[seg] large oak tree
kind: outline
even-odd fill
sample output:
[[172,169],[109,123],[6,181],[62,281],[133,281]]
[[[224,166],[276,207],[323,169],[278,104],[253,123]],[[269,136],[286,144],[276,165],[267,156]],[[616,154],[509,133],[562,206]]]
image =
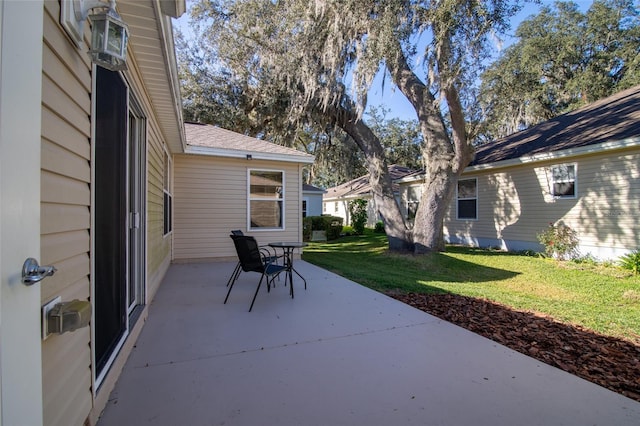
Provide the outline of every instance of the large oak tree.
[[[415,254],[444,249],[443,220],[453,196],[457,179],[474,156],[461,95],[473,80],[496,34],[506,29],[509,18],[517,9],[519,2],[495,0],[476,1],[468,0],[274,0],[199,0],[192,9],[199,48],[187,55],[192,57],[182,71],[191,76],[201,73],[219,75],[222,70],[229,80],[229,90],[241,92],[244,117],[254,117],[245,125],[261,127],[267,132],[275,132],[288,139],[305,126],[338,127],[353,139],[365,157],[376,204],[385,221],[385,226],[391,250],[413,250]],[[394,198],[384,148],[376,134],[362,119],[372,81],[380,70],[409,101],[415,110],[423,140],[421,151],[425,169],[425,186],[412,230],[408,228]],[[187,102],[197,102],[197,97],[187,98]]]
[[523,21],[516,30],[517,41],[506,49],[496,61],[483,73],[480,102],[486,114],[483,125],[483,139],[488,140],[505,136],[636,85],[640,84],[640,13],[637,0],[597,0],[583,13],[575,2],[557,2],[551,6],[543,7],[540,13]]

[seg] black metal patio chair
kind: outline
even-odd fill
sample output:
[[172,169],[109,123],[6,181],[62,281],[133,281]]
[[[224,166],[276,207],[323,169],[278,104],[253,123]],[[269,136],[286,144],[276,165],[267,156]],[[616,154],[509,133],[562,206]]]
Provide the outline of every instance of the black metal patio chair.
[[[267,245],[260,245],[259,248],[261,252],[265,257],[269,259],[270,263],[278,263],[280,259],[284,258],[284,255],[278,255],[276,250],[271,248]],[[228,288],[236,280],[242,271],[241,265],[239,261],[238,261],[226,285]],[[230,233],[231,236],[243,236],[244,234],[242,230],[231,230]]]
[[[271,262],[269,258],[262,253],[254,237],[241,235],[233,235],[232,233],[231,238],[233,239],[239,260],[241,270],[247,272],[256,272],[261,274],[261,276],[249,309],[251,311],[263,280],[267,277],[267,291],[270,292],[271,283],[276,276],[286,269],[286,265],[281,265]],[[230,293],[236,281],[235,278],[231,283],[224,302],[226,304]]]

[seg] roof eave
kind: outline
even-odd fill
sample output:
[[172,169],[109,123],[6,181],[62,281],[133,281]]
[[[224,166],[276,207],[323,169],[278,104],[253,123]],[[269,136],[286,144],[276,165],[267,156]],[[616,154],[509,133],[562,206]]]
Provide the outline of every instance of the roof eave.
[[[172,153],[184,152],[186,141],[182,111],[182,103],[179,84],[171,18],[170,15],[176,15],[185,10],[185,0],[122,0],[118,5],[118,12],[129,25],[131,33],[129,40],[130,50],[136,58],[136,64],[144,82],[155,114],[158,120],[163,138]],[[142,35],[145,30],[151,31],[152,37]],[[143,31],[137,32],[138,27]]]
[[250,160],[261,160],[285,162],[290,162],[302,164],[313,164],[315,160],[315,157],[310,155],[299,155],[301,156],[281,154],[257,152],[248,150],[238,150],[218,148],[188,145],[184,152],[188,154],[210,156],[229,158],[240,158]]
[[159,0],[161,9],[164,14],[172,17],[177,18],[184,14],[186,10],[186,0]]
[[[469,166],[464,170],[462,174],[494,170],[526,164],[530,164],[553,160],[567,159],[581,156],[631,148],[640,146],[640,136],[625,139],[620,141],[608,142],[570,149],[552,152],[543,153],[489,163]],[[424,181],[424,174],[397,179],[393,183],[408,184]]]
[[630,148],[640,146],[640,136],[625,139],[620,141],[613,141],[558,151],[542,153],[489,163],[470,166],[464,170],[463,174],[473,172],[498,169],[520,165],[560,159],[563,159],[580,156]]

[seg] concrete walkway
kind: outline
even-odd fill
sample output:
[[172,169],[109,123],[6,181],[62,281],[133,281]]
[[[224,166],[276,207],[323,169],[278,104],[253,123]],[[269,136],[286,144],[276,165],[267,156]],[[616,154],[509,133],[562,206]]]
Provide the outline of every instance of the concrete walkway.
[[226,280],[235,265],[230,263],[172,265],[151,307],[149,318],[102,415],[99,426],[151,425],[159,426],[240,425],[554,425],[640,425],[640,404],[629,399],[540,362],[307,263],[297,260],[295,266],[308,280],[306,292],[297,280],[295,299],[290,299],[282,280],[269,294],[262,288],[251,313],[247,312],[259,276],[254,273],[242,273],[225,306]]

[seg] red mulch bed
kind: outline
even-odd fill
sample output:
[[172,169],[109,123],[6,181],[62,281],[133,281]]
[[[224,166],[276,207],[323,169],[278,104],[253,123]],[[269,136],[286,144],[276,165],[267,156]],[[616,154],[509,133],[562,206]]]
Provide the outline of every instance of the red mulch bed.
[[510,348],[640,402],[640,341],[635,343],[612,337],[600,335],[578,326],[560,323],[549,317],[529,312],[515,311],[508,307],[484,300],[449,294],[406,294],[390,293],[389,295],[407,304],[495,341]]

